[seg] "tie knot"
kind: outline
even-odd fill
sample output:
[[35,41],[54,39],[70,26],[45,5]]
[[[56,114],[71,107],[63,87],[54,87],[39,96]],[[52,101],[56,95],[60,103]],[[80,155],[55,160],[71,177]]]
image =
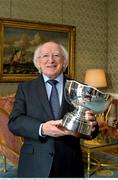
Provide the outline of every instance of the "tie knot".
[[47,81],[51,86],[52,84],[52,86],[57,84],[59,82],[56,80],[49,80]]

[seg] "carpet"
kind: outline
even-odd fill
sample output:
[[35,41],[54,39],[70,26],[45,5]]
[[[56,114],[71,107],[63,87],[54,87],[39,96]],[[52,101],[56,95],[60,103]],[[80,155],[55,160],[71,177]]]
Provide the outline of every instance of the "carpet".
[[[98,169],[95,172],[94,171],[90,177],[91,178],[118,178],[118,166],[117,168],[107,167],[102,167]],[[12,162],[7,159],[7,171],[5,174],[3,171],[3,160],[1,154],[0,157],[0,178],[17,178],[17,168]],[[96,153],[92,153],[92,157],[99,160],[102,163],[118,163],[118,156],[110,155],[109,153],[99,152],[94,152]],[[85,161],[85,177],[87,177],[87,164]],[[92,169],[95,166],[91,166]]]
[[[100,165],[101,164],[103,165],[98,167],[95,165],[91,165],[91,174],[90,178],[115,178],[117,177],[118,179],[118,156],[114,155],[112,155],[108,152],[95,152],[91,153],[91,155],[94,162],[94,159],[98,161],[99,161]],[[87,177],[87,163],[85,163],[85,177]],[[111,166],[115,164],[116,164],[116,166]],[[96,169],[94,172],[95,167]],[[110,164],[109,165],[109,166],[106,165]]]
[[16,178],[17,176],[17,168],[12,162],[7,159],[7,163],[6,167],[7,171],[5,174],[3,171],[3,158],[0,154],[0,179],[1,177],[4,178],[9,177],[10,178],[11,177]]

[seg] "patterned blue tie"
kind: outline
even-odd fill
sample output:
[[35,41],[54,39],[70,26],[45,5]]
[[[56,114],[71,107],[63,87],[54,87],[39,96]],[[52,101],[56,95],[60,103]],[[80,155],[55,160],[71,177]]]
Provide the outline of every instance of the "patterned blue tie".
[[58,117],[58,115],[60,107],[59,99],[58,92],[56,86],[56,84],[59,82],[55,80],[48,80],[48,82],[52,87],[50,98],[50,103],[54,117],[56,120]]

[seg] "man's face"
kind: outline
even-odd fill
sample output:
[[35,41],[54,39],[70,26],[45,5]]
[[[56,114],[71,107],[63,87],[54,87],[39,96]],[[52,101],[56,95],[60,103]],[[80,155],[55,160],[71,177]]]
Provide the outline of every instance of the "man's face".
[[44,74],[50,78],[53,79],[57,77],[57,76],[63,72],[64,60],[63,53],[62,55],[62,50],[61,50],[59,45],[53,42],[47,42],[49,43],[45,43],[41,48],[40,58],[38,62],[38,66],[39,66],[43,74]]

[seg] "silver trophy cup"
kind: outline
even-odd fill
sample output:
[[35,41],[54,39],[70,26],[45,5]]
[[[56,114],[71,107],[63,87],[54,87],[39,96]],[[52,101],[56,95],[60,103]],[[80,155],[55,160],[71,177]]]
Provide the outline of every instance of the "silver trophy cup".
[[72,80],[67,80],[67,81],[65,85],[65,97],[67,101],[68,102],[74,106],[75,108],[73,112],[70,112],[63,116],[63,127],[64,127],[74,132],[79,132],[80,134],[85,136],[89,138],[90,140],[91,136],[91,127],[92,129],[90,122],[85,119],[85,111],[90,110],[91,110],[97,114],[98,113],[100,113],[105,112],[110,104],[111,100],[111,95],[104,93],[93,87],[79,83],[79,82]]

